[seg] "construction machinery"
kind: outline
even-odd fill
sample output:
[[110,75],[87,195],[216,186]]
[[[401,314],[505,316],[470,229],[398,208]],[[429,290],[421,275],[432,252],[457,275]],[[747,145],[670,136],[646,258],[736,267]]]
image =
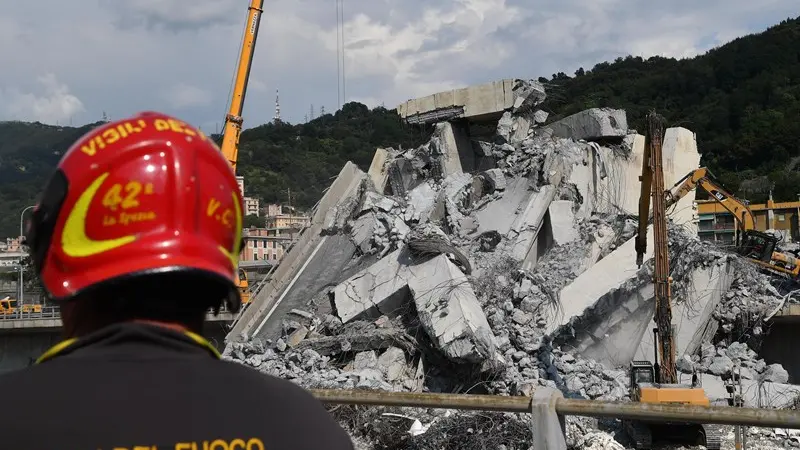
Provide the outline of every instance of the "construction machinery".
[[726,191],[707,168],[701,167],[690,172],[676,183],[673,187],[665,191],[667,209],[676,203],[687,194],[699,187],[706,191],[710,196],[714,200],[729,212],[736,220],[738,233],[735,242],[735,251],[763,268],[773,272],[796,280],[800,274],[800,260],[790,255],[774,251],[779,240],[776,236],[755,230],[755,217],[746,201],[737,198]]
[[[234,80],[231,99],[228,112],[225,118],[221,151],[230,164],[235,174],[238,157],[239,143],[243,121],[242,114],[249,76],[253,58],[263,4],[263,0],[251,0],[248,9],[248,16]],[[249,285],[245,271],[240,268],[238,272],[237,282],[243,305],[247,305],[250,301]]]
[[25,304],[20,306],[17,299],[13,299],[7,296],[0,300],[0,316],[5,315],[12,315],[18,313],[42,313],[42,306],[37,304]]
[[[652,112],[648,117],[648,143],[645,148],[641,180],[642,184],[639,206],[639,232],[636,240],[637,264],[641,266],[647,245],[647,232],[650,204],[652,198],[654,251],[655,268],[653,278],[655,298],[654,363],[647,361],[633,361],[630,366],[630,396],[632,401],[654,404],[683,404],[709,406],[710,402],[705,392],[698,384],[698,379],[695,374],[690,385],[679,383],[676,362],[676,354],[671,307],[671,278],[669,274],[669,257],[666,208],[668,198],[665,194],[662,155],[662,146],[664,131],[664,119]],[[637,449],[651,449],[654,438],[665,437],[696,445],[705,445],[708,450],[720,450],[720,428],[715,425],[699,425],[687,423],[668,423],[624,420],[624,424]]]

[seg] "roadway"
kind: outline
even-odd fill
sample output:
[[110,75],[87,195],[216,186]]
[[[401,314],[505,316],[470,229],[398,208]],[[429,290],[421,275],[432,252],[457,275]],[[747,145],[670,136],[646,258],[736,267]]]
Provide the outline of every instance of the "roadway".
[[[17,311],[9,314],[0,314],[0,334],[27,332],[37,332],[57,330],[61,328],[62,324],[57,307],[51,306],[44,306],[40,312],[21,312]],[[218,315],[208,314],[207,318],[207,322],[231,322],[234,318],[234,314],[223,310]]]

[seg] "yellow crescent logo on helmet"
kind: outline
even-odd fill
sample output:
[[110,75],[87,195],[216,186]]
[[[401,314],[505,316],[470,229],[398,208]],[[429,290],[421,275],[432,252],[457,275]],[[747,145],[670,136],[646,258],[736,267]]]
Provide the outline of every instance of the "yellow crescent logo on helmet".
[[235,272],[238,268],[238,261],[241,248],[243,220],[242,213],[236,192],[232,192],[232,196],[235,215],[235,238],[232,246],[233,250],[230,251],[221,245],[218,248],[230,261]]
[[77,258],[94,256],[120,247],[135,241],[136,237],[131,235],[105,240],[93,240],[86,235],[86,216],[96,193],[109,174],[108,172],[101,175],[82,193],[69,214],[65,222],[61,240],[62,250],[67,256]]

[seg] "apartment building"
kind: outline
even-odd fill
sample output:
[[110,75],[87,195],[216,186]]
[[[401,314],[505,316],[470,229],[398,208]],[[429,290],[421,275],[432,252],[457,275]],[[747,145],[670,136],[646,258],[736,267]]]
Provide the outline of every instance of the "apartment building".
[[260,202],[258,198],[246,197],[245,192],[244,176],[236,176],[237,183],[244,201],[244,215],[254,215],[260,217]]

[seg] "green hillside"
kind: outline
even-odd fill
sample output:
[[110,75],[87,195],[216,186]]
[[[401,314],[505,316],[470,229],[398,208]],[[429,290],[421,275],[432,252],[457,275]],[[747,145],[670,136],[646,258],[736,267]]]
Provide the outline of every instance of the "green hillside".
[[[795,200],[800,190],[800,18],[785,21],[761,33],[737,39],[704,55],[684,60],[629,57],[599,64],[590,70],[579,69],[572,77],[561,72],[546,80],[550,99],[543,106],[553,114],[554,119],[588,108],[604,106],[627,109],[632,128],[644,130],[642,121],[648,111],[654,108],[676,126],[683,126],[696,132],[704,164],[709,166],[733,192],[754,201],[762,201],[773,187],[776,200]],[[238,171],[246,177],[247,195],[258,197],[265,202],[286,202],[290,190],[292,205],[311,207],[348,159],[367,169],[375,148],[381,146],[410,147],[426,140],[426,132],[402,124],[395,112],[380,108],[372,110],[358,103],[350,103],[334,115],[328,114],[305,124],[266,124],[246,131],[242,134]],[[76,138],[95,124],[79,128],[49,126],[36,123],[4,122],[0,124],[0,212],[0,237],[18,234],[20,210],[32,203],[60,156]]]
[[[404,125],[397,114],[381,107],[370,110],[360,103],[348,103],[334,115],[327,114],[305,124],[293,125],[282,123],[264,125],[243,131],[240,142],[238,173],[245,176],[246,195],[260,198],[265,202],[287,202],[290,191],[293,206],[310,207],[318,200],[345,163],[350,160],[367,170],[376,147],[387,146],[410,148],[425,141],[428,137],[423,131]],[[78,137],[99,123],[77,128],[44,125],[39,123],[0,122],[0,212],[0,236],[16,236],[19,232],[20,212],[36,201],[36,197],[62,155]]]
[[776,200],[796,200],[800,190],[800,89],[800,17],[780,23],[762,33],[739,38],[702,56],[679,61],[660,57],[645,59],[633,57],[621,58],[612,63],[602,63],[587,71],[579,69],[571,79],[561,72],[548,81],[550,97],[547,107],[559,116],[571,114],[587,108],[605,106],[626,109],[632,128],[644,130],[643,120],[649,110],[655,108],[675,126],[682,126],[696,132],[703,165],[709,166],[728,188],[753,201],[764,200],[773,185]]

